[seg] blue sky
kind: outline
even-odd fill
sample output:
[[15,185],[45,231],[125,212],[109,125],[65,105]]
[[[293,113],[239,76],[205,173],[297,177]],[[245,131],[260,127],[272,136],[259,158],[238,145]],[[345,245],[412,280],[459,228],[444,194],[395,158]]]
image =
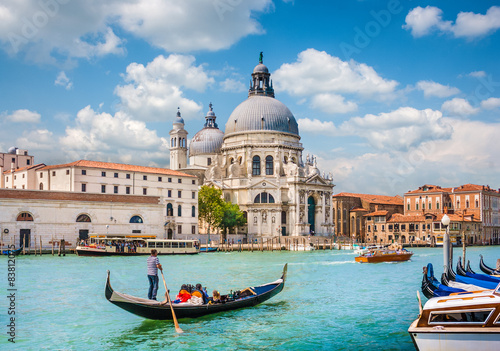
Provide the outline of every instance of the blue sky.
[[250,75],[262,50],[265,63],[271,71],[277,98],[288,106],[297,119],[305,154],[315,154],[321,171],[333,172],[336,193],[343,191],[396,195],[425,184],[451,186],[471,183],[499,187],[500,85],[500,4],[492,1],[352,1],[212,0],[208,1],[140,0],[77,1],[73,0],[7,0],[0,5],[0,150],[6,152],[11,145],[28,150],[39,162],[54,164],[84,159],[158,166],[169,166],[168,134],[179,105],[190,137],[202,128],[208,105],[212,101],[222,131],[233,109],[246,98]]

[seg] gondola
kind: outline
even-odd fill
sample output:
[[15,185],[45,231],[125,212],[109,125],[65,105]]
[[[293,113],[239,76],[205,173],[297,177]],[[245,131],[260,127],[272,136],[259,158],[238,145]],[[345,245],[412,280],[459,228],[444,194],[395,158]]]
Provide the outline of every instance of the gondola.
[[466,271],[473,274],[477,274],[471,269],[470,262],[468,259],[467,264]]
[[496,277],[489,275],[481,274],[471,273],[465,270],[464,269],[462,265],[461,258],[459,258],[457,262],[457,272],[459,275],[472,278],[491,282],[500,283],[500,277]]
[[216,247],[201,247],[199,251],[200,253],[204,253],[217,252],[218,250],[218,248]]
[[477,279],[466,276],[463,276],[459,274],[456,274],[451,267],[447,267],[449,268],[445,268],[446,276],[449,282],[450,281],[454,281],[465,284],[474,285],[481,288],[482,289],[495,289],[497,284],[494,282]]
[[421,289],[424,295],[429,299],[434,297],[447,296],[453,293],[466,292],[467,290],[456,288],[450,287],[440,283],[434,276],[433,266],[430,262],[424,269]]
[[[268,300],[282,291],[285,283],[287,272],[287,264],[285,264],[281,278],[273,282],[266,284],[249,288],[256,294],[244,297],[239,297],[235,294],[220,296],[227,301],[222,303],[195,305],[187,303],[176,304],[172,304],[175,314],[178,319],[185,318],[195,318],[215,313],[254,306]],[[106,299],[121,308],[138,316],[149,319],[160,320],[173,320],[169,304],[161,302],[136,297],[114,291],[110,284],[110,273],[108,270],[105,292]]]
[[500,275],[500,271],[498,271],[495,269],[491,268],[487,266],[486,265],[483,260],[483,256],[481,254],[480,257],[480,270],[489,275]]
[[2,253],[4,255],[16,256],[20,254],[22,251],[23,247],[21,246],[20,248],[13,250],[3,250]]

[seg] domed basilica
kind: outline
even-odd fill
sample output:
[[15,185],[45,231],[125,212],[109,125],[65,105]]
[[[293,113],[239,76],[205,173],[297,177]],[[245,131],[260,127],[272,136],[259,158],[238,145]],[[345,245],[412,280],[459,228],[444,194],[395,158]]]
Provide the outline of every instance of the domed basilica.
[[251,240],[255,238],[283,236],[315,235],[331,235],[333,231],[332,192],[334,186],[331,175],[321,174],[317,166],[315,157],[307,155],[304,163],[297,121],[290,110],[282,103],[275,98],[274,91],[268,68],[263,64],[261,55],[259,64],[254,68],[247,99],[238,105],[227,120],[224,133],[218,127],[211,103],[203,129],[195,134],[188,148],[186,142],[187,132],[184,128],[184,122],[179,111],[170,134],[170,164],[172,169],[196,175],[201,179],[200,184],[210,185],[222,189],[226,201],[236,202],[247,217],[247,225],[243,233],[239,230],[237,234],[244,234],[244,238]]

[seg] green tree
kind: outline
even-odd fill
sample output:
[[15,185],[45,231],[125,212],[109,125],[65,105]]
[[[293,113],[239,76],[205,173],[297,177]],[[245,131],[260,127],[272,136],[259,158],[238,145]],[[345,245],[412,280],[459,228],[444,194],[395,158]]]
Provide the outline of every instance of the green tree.
[[225,203],[222,197],[222,190],[214,187],[202,186],[199,191],[198,198],[198,202],[199,218],[203,220],[208,226],[207,232],[208,236],[208,240],[210,243],[210,228],[220,228],[220,223],[224,215]]
[[219,228],[223,231],[224,235],[235,227],[242,226],[247,223],[243,213],[239,208],[238,204],[233,204],[229,202],[225,202],[223,215],[219,225]]

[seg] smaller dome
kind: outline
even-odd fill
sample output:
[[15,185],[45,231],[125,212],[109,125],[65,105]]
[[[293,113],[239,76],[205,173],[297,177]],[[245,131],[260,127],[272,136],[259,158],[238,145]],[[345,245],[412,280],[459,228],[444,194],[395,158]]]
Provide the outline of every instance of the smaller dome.
[[202,130],[195,134],[189,146],[189,156],[193,156],[207,154],[214,154],[220,152],[220,149],[223,142],[224,132],[223,132],[217,128],[203,128]]
[[254,68],[253,73],[269,73],[268,67],[261,63],[260,63]]
[[11,154],[16,154],[16,150],[18,150],[18,148],[13,146],[14,147],[10,147],[8,150],[8,153]]

